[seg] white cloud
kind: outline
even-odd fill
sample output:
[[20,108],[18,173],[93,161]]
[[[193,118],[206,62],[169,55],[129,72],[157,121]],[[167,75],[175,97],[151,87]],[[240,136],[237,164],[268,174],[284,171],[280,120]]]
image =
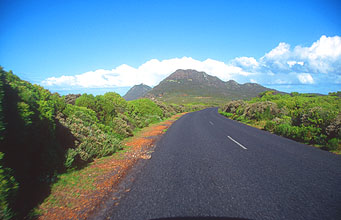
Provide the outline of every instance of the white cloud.
[[265,54],[260,60],[262,66],[267,68],[274,72],[293,72],[291,71],[300,72],[329,73],[337,71],[340,72],[341,64],[341,36],[327,37],[323,35],[320,39],[315,42],[309,47],[296,46],[293,50],[290,50],[290,45],[286,43],[281,43],[275,48],[268,53]]
[[[259,66],[258,71],[262,73],[267,74],[268,78],[264,77],[263,80],[257,80],[261,83],[275,83],[280,84],[284,82],[307,84],[319,83],[335,83],[337,82],[330,79],[337,78],[337,75],[341,75],[341,37],[337,36],[331,37],[321,36],[321,38],[308,47],[296,46],[291,50],[290,44],[282,43],[259,59]],[[306,72],[314,73],[314,78],[309,74]]]
[[259,66],[259,64],[255,58],[251,57],[238,57],[231,61],[231,64],[232,62],[235,66],[236,65],[244,67],[252,67],[254,68]]
[[300,61],[287,61],[287,65],[288,64],[290,68],[295,65],[299,65],[303,66],[304,64],[304,62]]
[[178,69],[195,69],[199,71],[203,71],[207,73],[218,77],[224,80],[228,80],[237,75],[247,76],[253,73],[248,72],[237,66],[227,64],[223,62],[211,59],[208,59],[204,61],[199,61],[189,57],[184,57],[182,58],[177,58],[159,61],[160,60],[154,59],[148,61],[137,68],[135,68],[125,64],[121,65],[114,69],[110,70],[106,70],[100,69],[73,76],[65,76],[48,78],[42,82],[43,85],[52,86],[76,86],[86,88],[116,87],[131,86],[142,83],[152,86],[156,85],[164,78]]
[[341,63],[341,37],[339,36],[331,37],[327,37],[323,35],[319,40],[313,43],[311,47],[304,47],[298,46],[294,48],[293,54],[299,59],[305,61],[308,65],[309,70],[318,73],[326,73],[334,71],[340,71]]
[[306,73],[301,73],[303,74],[298,74],[297,77],[302,84],[313,84],[314,82],[314,80],[310,74]]
[[302,56],[302,57],[312,59],[312,60],[321,58],[325,58],[336,59],[341,56],[341,37],[337,36],[333,37],[326,37],[324,34],[319,40],[313,43],[311,47],[302,47],[298,46],[295,48],[295,52]]
[[66,83],[72,86],[75,85],[76,85],[75,82],[75,77],[73,76],[63,76],[59,77],[52,77],[48,78],[48,80],[43,81],[43,84],[49,86],[58,85],[62,85]]
[[283,57],[288,55],[289,53],[290,55],[290,45],[286,43],[282,42],[277,46],[277,47],[273,49],[268,53],[265,54],[264,58],[271,59],[277,59],[279,57]]
[[285,84],[289,84],[292,83],[288,81],[283,79],[276,79],[274,82],[274,84],[279,84],[280,85]]
[[[263,84],[290,84],[298,82],[302,84],[318,84],[319,82],[328,83],[340,83],[341,71],[341,36],[330,37],[322,36],[309,47],[295,46],[293,50],[289,44],[282,42],[276,47],[259,59],[252,57],[238,57],[227,62],[210,59],[202,61],[196,60],[190,57],[186,57],[163,60],[153,59],[148,61],[136,68],[123,64],[113,69],[109,70],[100,69],[72,76],[50,77],[43,81],[42,84],[50,88],[56,87],[61,88],[66,88],[70,87],[79,88],[98,88],[121,87],[128,87],[142,83],[152,86],[156,85],[163,79],[178,69],[195,69],[216,76],[225,81],[232,79],[242,82],[257,82]],[[313,74],[314,78],[309,74]]]

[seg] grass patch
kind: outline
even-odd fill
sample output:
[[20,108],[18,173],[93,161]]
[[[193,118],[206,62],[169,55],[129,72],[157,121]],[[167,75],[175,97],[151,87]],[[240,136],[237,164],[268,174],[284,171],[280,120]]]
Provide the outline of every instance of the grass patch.
[[[79,198],[81,194],[80,191],[92,191],[96,189],[94,182],[94,177],[100,175],[100,170],[88,167],[81,170],[75,170],[59,175],[56,183],[52,185],[51,192],[50,196],[46,198],[42,205],[45,208],[58,207],[65,206],[70,208],[74,205],[71,203],[65,204],[65,197],[69,197],[73,199],[75,198]],[[38,212],[42,212],[44,209],[37,211]]]

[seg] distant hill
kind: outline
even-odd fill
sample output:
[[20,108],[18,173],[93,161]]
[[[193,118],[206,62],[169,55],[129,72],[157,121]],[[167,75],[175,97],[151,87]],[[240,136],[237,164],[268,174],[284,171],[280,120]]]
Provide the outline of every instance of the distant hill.
[[240,84],[232,80],[225,82],[214,76],[209,75],[204,72],[199,72],[195,70],[183,70],[179,69],[162,81],[155,87],[151,91],[146,94],[146,97],[152,98],[168,102],[177,103],[224,103],[228,100],[243,99],[249,99],[256,96],[261,92],[273,90],[254,83],[250,83]]
[[123,97],[126,101],[128,101],[138,99],[146,95],[152,88],[147,85],[143,84],[139,84],[141,85],[136,85],[131,88]]

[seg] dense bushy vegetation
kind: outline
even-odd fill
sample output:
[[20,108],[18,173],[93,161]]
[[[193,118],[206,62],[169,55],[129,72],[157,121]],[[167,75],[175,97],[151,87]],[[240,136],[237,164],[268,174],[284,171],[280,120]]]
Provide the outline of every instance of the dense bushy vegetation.
[[[33,85],[27,82],[21,80],[11,72],[6,72],[0,69],[1,92],[1,123],[4,127],[0,139],[0,152],[3,153],[2,158],[0,171],[8,184],[2,185],[1,191],[1,195],[6,192],[11,192],[6,195],[7,207],[5,207],[1,204],[0,210],[6,210],[6,216],[14,216],[19,212],[28,212],[32,207],[32,203],[36,203],[40,201],[42,197],[37,196],[37,191],[46,193],[48,188],[44,187],[53,181],[53,176],[62,168],[61,164],[64,158],[64,148],[56,138],[57,124],[56,126],[55,117],[56,112],[61,110],[65,104],[56,94],[52,94],[48,91],[37,85]],[[19,187],[13,192],[14,188],[5,188],[10,185]],[[19,214],[16,218],[23,218]]]
[[164,119],[176,113],[198,108],[195,106],[179,106],[156,102],[146,99],[141,99],[127,102],[119,95],[113,92],[95,96],[87,94],[79,95],[70,95],[62,97],[57,94],[52,94],[47,90],[37,85],[33,85],[25,81],[21,80],[10,71],[6,72],[0,66],[0,219],[22,219],[39,203],[44,199],[49,192],[49,185],[55,181],[58,174],[73,169],[80,168],[94,159],[112,154],[120,148],[120,140],[133,135],[134,131]]
[[255,98],[250,101],[243,101],[239,100],[230,102],[220,109],[221,113],[229,118],[244,122],[251,124],[256,124],[264,129],[272,132],[304,143],[321,146],[322,148],[333,151],[341,151],[341,92],[334,93],[324,96],[309,94],[305,94],[293,93],[284,95],[282,94],[274,94],[274,92],[269,91],[260,94],[259,97]]
[[13,176],[12,169],[3,167],[2,162],[3,156],[4,154],[0,152],[0,204],[0,219],[10,219],[14,217],[14,214],[11,208],[14,204],[13,203],[16,196],[17,191],[18,187],[18,184]]

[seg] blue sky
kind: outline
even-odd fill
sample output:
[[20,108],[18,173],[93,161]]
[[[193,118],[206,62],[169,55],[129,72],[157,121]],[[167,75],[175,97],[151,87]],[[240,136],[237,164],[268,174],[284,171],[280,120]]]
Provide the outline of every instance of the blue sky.
[[78,92],[85,92],[97,94],[113,90],[123,94],[134,84],[143,83],[153,86],[177,68],[192,68],[205,71],[224,80],[233,79],[240,83],[255,82],[284,91],[314,92],[327,93],[331,91],[341,90],[341,9],[339,1],[186,1],[166,0],[150,1],[32,1],[0,0],[1,13],[0,18],[0,65],[7,70],[11,70],[21,78],[40,85],[62,94]]

